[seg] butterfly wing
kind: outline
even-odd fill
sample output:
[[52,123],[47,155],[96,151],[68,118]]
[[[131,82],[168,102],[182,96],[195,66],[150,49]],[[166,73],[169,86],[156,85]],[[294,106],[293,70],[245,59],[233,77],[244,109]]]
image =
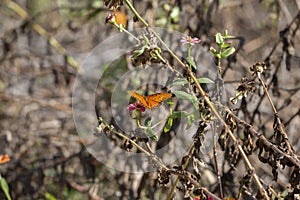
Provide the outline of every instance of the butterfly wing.
[[132,91],[128,91],[129,94],[135,98],[139,100],[139,102],[145,106],[146,108],[150,109],[157,106],[163,101],[172,97],[172,94],[170,93],[158,93],[151,95],[147,96],[143,96],[137,93]]
[[172,94],[170,93],[158,93],[151,95],[147,96],[147,98],[157,102],[161,102],[172,97]]
[[158,93],[156,94],[150,95],[146,97],[145,96],[147,103],[148,101],[148,107],[151,108],[158,106],[161,102],[172,97],[172,94],[168,93]]
[[147,95],[146,100],[148,104],[148,106],[150,109],[159,105],[160,103],[160,101],[157,101],[149,96],[148,97]]
[[148,103],[145,97],[137,93],[132,91],[128,91],[129,94],[135,98],[139,100],[139,102],[145,106],[146,108],[150,108],[148,105]]

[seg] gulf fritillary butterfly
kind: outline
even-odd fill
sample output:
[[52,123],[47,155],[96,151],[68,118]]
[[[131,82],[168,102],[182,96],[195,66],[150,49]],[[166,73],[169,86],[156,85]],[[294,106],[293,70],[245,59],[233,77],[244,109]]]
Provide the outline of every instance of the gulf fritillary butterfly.
[[114,13],[116,22],[118,25],[123,24],[125,27],[127,23],[127,18],[125,13],[124,12],[116,11]]
[[0,164],[6,163],[6,162],[10,161],[10,157],[6,154],[2,155],[0,153]]
[[125,27],[127,23],[127,18],[125,13],[124,12],[116,11],[112,13],[110,13],[108,14],[105,20],[105,24],[108,23],[114,24],[114,22],[119,25],[121,25],[121,24]]
[[129,94],[135,98],[139,100],[140,103],[144,106],[149,109],[153,108],[157,106],[163,101],[172,97],[172,94],[170,93],[158,93],[147,96],[144,96],[132,91],[128,91]]

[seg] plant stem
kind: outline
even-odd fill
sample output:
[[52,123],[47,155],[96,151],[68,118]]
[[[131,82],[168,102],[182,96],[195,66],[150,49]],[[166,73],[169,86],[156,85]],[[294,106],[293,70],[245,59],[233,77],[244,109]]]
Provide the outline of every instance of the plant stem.
[[120,25],[115,22],[113,22],[113,25],[117,27],[118,28],[120,32],[124,32],[131,36],[133,38],[137,41],[139,42],[139,39],[136,37],[131,33],[124,28],[122,24],[120,24]]
[[[151,28],[152,33],[156,36],[161,43],[167,50],[171,55],[181,66],[182,67],[188,71],[189,75],[192,79],[196,85],[196,86],[203,97],[208,106],[212,111],[212,112],[216,117],[219,121],[220,120],[225,129],[225,130],[229,135],[233,142],[237,144],[240,154],[244,160],[246,164],[247,168],[253,172],[253,177],[256,184],[260,191],[260,192],[264,198],[264,199],[269,200],[269,198],[258,177],[253,166],[251,164],[246,154],[236,138],[224,120],[216,109],[203,89],[195,76],[192,72],[174,53],[166,44],[155,31]],[[125,0],[126,4],[128,5],[131,10],[144,25],[149,28],[149,26],[136,11],[128,0]],[[219,64],[220,62],[220,58],[218,62]]]
[[265,137],[262,133],[260,133],[253,128],[253,126],[243,120],[242,120],[237,116],[229,109],[227,107],[226,112],[227,112],[240,124],[242,125],[249,130],[250,133],[260,139],[267,148],[270,149],[278,154],[283,157],[285,157],[292,163],[297,167],[300,168],[300,162],[295,154],[293,157],[285,153],[269,141]]
[[169,170],[169,168],[162,163],[158,157],[154,154],[150,153],[134,141],[129,138],[123,134],[110,128],[110,130],[113,134],[114,133],[122,138],[131,142],[136,148],[149,157],[157,164],[162,168],[166,170]]
[[144,25],[144,26],[148,27],[149,26],[147,22],[143,19],[135,9],[129,0],[125,0],[125,2],[128,6],[130,9],[135,15]]
[[[194,145],[192,145],[189,151],[187,159],[185,161],[182,166],[182,170],[186,170],[184,169],[186,168],[188,164],[192,154],[194,151],[195,150]],[[176,187],[179,181],[179,177],[177,177],[174,184],[173,185],[170,192],[169,193],[167,197],[167,200],[171,200]]]
[[[238,144],[238,148],[239,151],[246,164],[247,168],[252,171],[253,171],[253,174],[254,180],[260,191],[260,192],[264,197],[264,199],[269,200],[269,198],[258,177],[253,166],[251,164],[246,154],[236,138],[224,120],[220,115],[213,104],[208,97],[198,81],[194,74],[188,69],[189,76],[190,76],[196,85],[197,88],[203,97],[208,106],[212,111],[212,112],[216,117],[221,122],[224,127],[226,132],[227,132],[234,143]],[[162,44],[167,50],[179,63],[183,68],[186,68],[186,65],[176,56],[154,30],[152,30],[153,34],[157,37]]]
[[272,100],[270,96],[265,82],[262,80],[261,75],[260,73],[257,73],[257,76],[263,87],[265,93],[272,108],[276,119],[279,126],[280,133],[281,133],[284,139],[284,141],[288,149],[289,153],[294,154],[294,151],[291,146],[289,142],[287,134],[280,119],[278,115],[278,113]]
[[213,154],[214,156],[215,168],[217,176],[217,178],[219,185],[219,194],[221,195],[219,195],[223,200],[223,189],[222,185],[221,176],[219,170],[218,162],[217,155],[218,157],[216,143],[216,138],[215,138],[217,134],[216,133],[216,122],[214,122],[213,125],[213,134],[214,132],[213,141],[213,150],[214,154]]
[[190,56],[192,46],[189,44],[188,45],[188,58],[192,57],[191,56],[191,54]]

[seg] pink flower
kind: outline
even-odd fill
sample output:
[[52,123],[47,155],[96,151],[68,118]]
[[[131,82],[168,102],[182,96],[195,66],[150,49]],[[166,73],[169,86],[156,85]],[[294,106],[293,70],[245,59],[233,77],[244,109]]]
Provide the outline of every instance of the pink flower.
[[127,108],[129,111],[138,110],[142,111],[140,112],[145,112],[146,109],[143,104],[142,104],[138,102],[137,103],[133,103],[128,105]]
[[200,43],[201,41],[199,38],[195,37],[193,38],[189,36],[185,36],[187,37],[182,37],[180,41],[183,45],[187,44],[192,45]]

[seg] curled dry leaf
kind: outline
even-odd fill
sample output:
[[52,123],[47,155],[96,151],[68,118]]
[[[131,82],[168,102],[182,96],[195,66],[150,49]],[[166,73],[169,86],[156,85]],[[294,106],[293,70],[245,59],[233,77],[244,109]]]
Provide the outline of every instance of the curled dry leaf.
[[163,185],[165,185],[169,183],[170,179],[170,172],[164,169],[161,169],[158,174],[158,182]]
[[110,9],[110,10],[114,10],[114,11],[116,10],[123,5],[123,0],[104,0],[104,5]]

